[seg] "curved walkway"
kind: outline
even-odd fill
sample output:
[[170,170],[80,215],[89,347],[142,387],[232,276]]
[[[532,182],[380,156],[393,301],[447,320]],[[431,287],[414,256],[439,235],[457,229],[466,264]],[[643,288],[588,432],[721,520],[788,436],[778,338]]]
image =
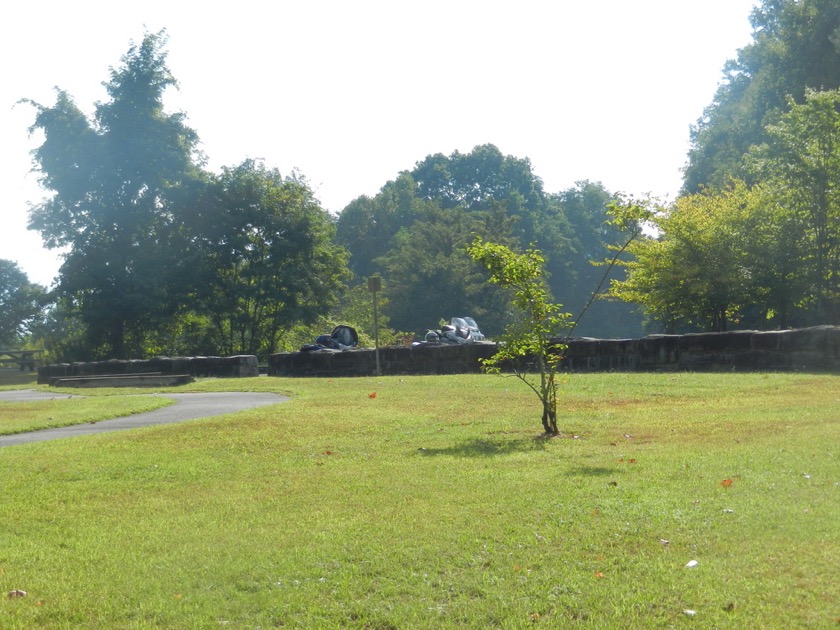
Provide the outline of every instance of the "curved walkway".
[[[158,394],[148,394],[168,397],[175,401],[172,405],[152,411],[106,420],[57,428],[53,428],[11,435],[0,436],[0,447],[34,442],[152,426],[214,416],[285,402],[289,398],[278,394],[257,392]],[[31,401],[82,397],[69,394],[57,394],[33,390],[0,391],[0,400],[9,401]]]

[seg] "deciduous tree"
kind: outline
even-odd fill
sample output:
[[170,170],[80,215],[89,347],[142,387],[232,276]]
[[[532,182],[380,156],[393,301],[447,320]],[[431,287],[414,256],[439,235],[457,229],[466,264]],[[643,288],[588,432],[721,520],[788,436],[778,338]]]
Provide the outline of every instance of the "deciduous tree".
[[166,64],[164,32],[146,35],[140,45],[132,45],[105,85],[109,99],[96,105],[93,119],[88,119],[66,92],[60,91],[53,107],[32,102],[37,112],[31,131],[43,131],[44,143],[34,151],[34,167],[50,196],[31,210],[30,227],[39,231],[47,247],[65,248],[65,260],[60,269],[57,291],[84,322],[90,355],[123,357],[144,355],[149,334],[170,324],[183,306],[183,269],[177,247],[172,245],[173,236],[181,227],[181,209],[173,203],[172,192],[198,172],[197,134],[185,124],[184,114],[164,112],[163,92],[177,85]]
[[491,282],[510,291],[516,312],[516,318],[506,326],[495,355],[482,363],[487,371],[498,373],[503,369],[509,369],[537,395],[541,405],[541,422],[546,435],[559,434],[557,419],[558,370],[565,347],[552,340],[569,324],[570,315],[561,311],[562,305],[552,302],[544,276],[545,259],[539,251],[531,248],[520,254],[505,246],[476,238],[467,249],[470,257],[488,270]]
[[200,228],[196,229],[197,247],[202,253],[203,280],[197,290],[199,311],[209,316],[216,330],[218,347],[226,354],[256,354],[262,356],[275,352],[282,333],[299,324],[311,324],[320,316],[326,314],[339,297],[343,282],[347,280],[345,251],[333,242],[334,224],[327,212],[320,207],[305,180],[298,176],[284,177],[275,169],[268,169],[262,163],[248,160],[236,167],[225,169],[213,185],[213,203],[205,208]]

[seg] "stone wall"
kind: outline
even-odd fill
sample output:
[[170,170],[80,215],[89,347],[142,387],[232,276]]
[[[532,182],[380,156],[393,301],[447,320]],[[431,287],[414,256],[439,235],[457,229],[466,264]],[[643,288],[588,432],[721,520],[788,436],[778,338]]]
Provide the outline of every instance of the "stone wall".
[[731,370],[754,371],[840,371],[840,326],[820,326],[806,329],[778,331],[740,331],[678,335],[652,335],[639,339],[606,340],[592,339],[578,339],[570,341],[564,362],[564,368],[574,371],[714,371]]
[[[821,326],[807,329],[762,332],[756,331],[740,331],[678,335],[652,335],[639,339],[607,339],[579,338],[569,341],[562,368],[572,371],[819,371],[840,372],[840,327]],[[495,350],[493,342],[458,346],[440,345],[426,345],[414,347],[394,347],[380,349],[380,366],[382,374],[446,374],[480,372],[479,358],[491,357]],[[342,351],[326,351],[282,353],[269,356],[268,375],[279,376],[365,376],[375,374],[375,351],[367,349]]]
[[250,377],[259,375],[258,357],[251,355],[239,355],[227,357],[159,357],[148,360],[112,360],[93,362],[66,363],[46,365],[38,368],[38,384],[49,384],[51,380],[60,377],[75,377],[105,375],[125,375],[151,373],[159,373],[165,375],[187,374],[196,377]]
[[[388,347],[379,349],[379,361],[381,373],[389,375],[476,373],[480,371],[479,358],[488,358],[495,353],[495,343],[482,343],[455,345],[443,345],[431,344],[412,347]],[[268,372],[269,376],[362,376],[376,374],[376,362],[375,349],[354,349],[344,351],[324,350],[274,354],[269,357]]]

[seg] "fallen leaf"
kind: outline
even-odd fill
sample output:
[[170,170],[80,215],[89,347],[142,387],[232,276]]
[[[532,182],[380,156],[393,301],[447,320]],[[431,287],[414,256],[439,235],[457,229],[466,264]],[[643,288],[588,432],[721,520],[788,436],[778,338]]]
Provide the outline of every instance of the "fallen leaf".
[[632,459],[627,459],[628,463],[635,464],[637,460],[634,458]]
[[724,611],[729,612],[733,612],[735,609],[735,605],[733,602],[729,602],[723,609]]
[[374,399],[378,396],[377,395],[376,392],[373,392],[369,394],[369,398]]
[[328,456],[333,454],[334,453],[330,450],[325,450],[323,454]]
[[603,572],[598,571],[598,572],[595,573],[595,577],[598,579],[603,579],[605,576]]
[[721,480],[720,485],[724,487],[731,487],[733,483],[733,479],[726,479],[722,481]]

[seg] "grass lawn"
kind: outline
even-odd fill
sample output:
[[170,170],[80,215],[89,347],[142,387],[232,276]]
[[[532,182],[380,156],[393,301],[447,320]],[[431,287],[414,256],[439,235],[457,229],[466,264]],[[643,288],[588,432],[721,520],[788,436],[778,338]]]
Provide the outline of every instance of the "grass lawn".
[[[0,448],[3,499],[0,509],[0,591],[27,590],[26,598],[0,598],[0,628],[488,628],[683,628],[837,628],[840,616],[840,376],[779,374],[597,374],[568,376],[560,403],[561,438],[541,438],[537,398],[514,379],[478,375],[328,379],[205,379],[176,391],[260,390],[293,395],[292,402],[209,419],[103,435]],[[83,395],[90,414],[99,414],[105,401],[128,397],[126,390],[72,390]],[[69,401],[52,401],[51,415],[60,414]]]

